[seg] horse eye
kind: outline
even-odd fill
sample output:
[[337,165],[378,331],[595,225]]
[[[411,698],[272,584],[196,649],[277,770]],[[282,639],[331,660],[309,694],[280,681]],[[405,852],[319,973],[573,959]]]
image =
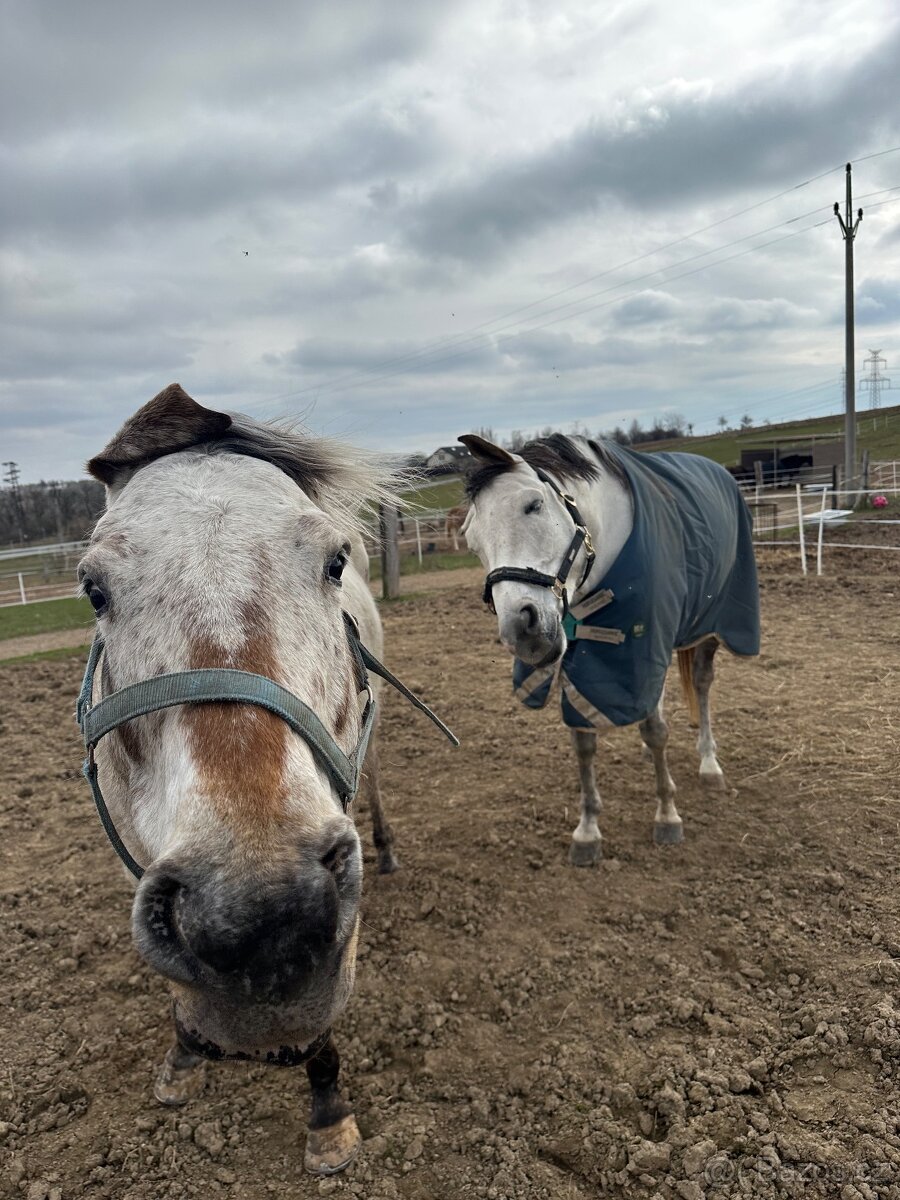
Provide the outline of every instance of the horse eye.
[[105,614],[108,608],[108,601],[106,595],[93,581],[88,578],[83,578],[82,585],[84,591],[97,616],[101,616]]
[[348,548],[344,547],[331,559],[327,566],[327,576],[330,581],[340,587],[343,572],[348,560]]
[[524,514],[526,515],[540,511],[543,505],[543,500],[539,497],[531,501],[524,509]]

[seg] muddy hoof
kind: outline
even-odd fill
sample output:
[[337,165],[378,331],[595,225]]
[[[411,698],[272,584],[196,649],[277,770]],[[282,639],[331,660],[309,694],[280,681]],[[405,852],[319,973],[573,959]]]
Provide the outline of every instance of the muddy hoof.
[[659,845],[673,845],[680,844],[683,840],[684,836],[683,831],[683,824],[680,822],[656,822],[654,825],[654,842]]
[[400,869],[400,863],[391,850],[379,852],[377,873],[380,875],[392,874]]
[[573,840],[570,844],[569,853],[569,864],[578,867],[590,867],[602,860],[602,840],[590,842]]
[[154,1096],[163,1105],[175,1107],[184,1105],[196,1097],[203,1091],[206,1080],[206,1061],[199,1059],[185,1066],[177,1066],[177,1053],[171,1049],[167,1052],[154,1084]]
[[309,1131],[304,1158],[304,1166],[308,1172],[321,1176],[328,1176],[341,1172],[354,1160],[360,1148],[362,1141],[356,1121],[351,1114],[331,1126]]
[[700,782],[704,789],[712,792],[723,793],[727,791],[727,786],[724,774],[703,773],[699,775]]

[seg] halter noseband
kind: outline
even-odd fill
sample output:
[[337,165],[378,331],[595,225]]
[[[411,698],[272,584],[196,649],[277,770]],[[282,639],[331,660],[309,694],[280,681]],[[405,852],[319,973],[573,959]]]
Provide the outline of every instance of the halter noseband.
[[572,495],[562,490],[551,477],[539,468],[533,468],[538,478],[552,489],[563,503],[575,526],[575,531],[555,577],[530,567],[498,567],[486,576],[483,594],[484,603],[496,614],[496,610],[493,600],[493,587],[497,582],[508,581],[527,583],[549,588],[562,603],[564,617],[568,612],[569,606],[566,582],[576,559],[583,545],[586,552],[585,566],[577,588],[583,586],[593,566],[596,557],[590,533]]
[[363,765],[376,714],[376,703],[366,670],[381,676],[431,719],[456,747],[460,743],[450,729],[363,646],[355,620],[345,612],[344,617],[359,691],[367,694],[360,736],[354,751],[347,756],[310,707],[288,690],[267,676],[227,668],[199,669],[156,676],[118,690],[91,704],[95,672],[105,645],[98,633],[93,640],[76,711],[87,752],[82,771],[89,785],[105,832],[118,856],[134,877],[139,880],[145,872],[126,848],[112,820],[100,788],[94,751],[102,737],[129,721],[152,712],[183,704],[232,702],[259,706],[277,715],[308,744],[318,762],[330,776],[346,813],[358,789]]

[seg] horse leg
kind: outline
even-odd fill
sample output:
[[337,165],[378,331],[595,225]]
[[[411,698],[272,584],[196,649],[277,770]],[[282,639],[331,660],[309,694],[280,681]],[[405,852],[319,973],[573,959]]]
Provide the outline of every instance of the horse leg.
[[658,844],[677,844],[683,840],[682,821],[677,811],[674,801],[676,789],[668,769],[666,754],[666,746],[668,738],[668,727],[662,715],[662,701],[655,712],[640,723],[641,737],[652,753],[656,777],[658,801],[654,826],[654,841]]
[[377,726],[372,735],[365,760],[360,789],[366,798],[370,810],[373,832],[373,839],[377,854],[379,875],[392,873],[398,869],[399,863],[394,854],[394,839],[392,830],[384,815],[379,784],[379,764],[377,748]]
[[312,1094],[311,1113],[304,1159],[305,1170],[317,1175],[328,1176],[342,1171],[357,1155],[362,1139],[350,1106],[342,1099],[338,1087],[340,1059],[330,1033],[321,1047],[307,1062],[306,1067]]
[[724,775],[716,757],[717,747],[711,729],[709,695],[714,678],[714,657],[718,648],[717,640],[710,638],[703,642],[696,648],[693,666],[693,683],[697,695],[699,714],[699,733],[697,745],[701,758],[699,773],[701,783],[711,790],[724,791],[726,787]]
[[602,841],[597,819],[601,806],[601,800],[596,786],[595,761],[597,734],[594,730],[572,729],[572,736],[578,763],[581,788],[581,817],[578,825],[572,836],[569,852],[569,860],[572,865],[583,867],[594,865],[602,856]]
[[184,1049],[176,1038],[167,1052],[157,1075],[154,1085],[154,1096],[163,1105],[175,1107],[183,1105],[200,1094],[205,1086],[207,1061]]

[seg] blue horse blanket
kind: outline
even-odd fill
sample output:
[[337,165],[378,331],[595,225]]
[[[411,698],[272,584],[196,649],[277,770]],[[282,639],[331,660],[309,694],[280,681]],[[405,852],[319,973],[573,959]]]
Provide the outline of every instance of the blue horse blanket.
[[661,697],[673,650],[688,648],[713,635],[736,655],[753,656],[759,652],[759,599],[750,514],[734,480],[724,468],[703,457],[682,453],[636,453],[608,441],[603,447],[621,466],[633,496],[634,522],[630,536],[602,582],[573,607],[563,623],[569,643],[561,661],[547,667],[534,667],[516,659],[513,677],[515,693],[528,707],[543,708],[558,682],[564,723],[574,729],[629,725],[650,716]]

